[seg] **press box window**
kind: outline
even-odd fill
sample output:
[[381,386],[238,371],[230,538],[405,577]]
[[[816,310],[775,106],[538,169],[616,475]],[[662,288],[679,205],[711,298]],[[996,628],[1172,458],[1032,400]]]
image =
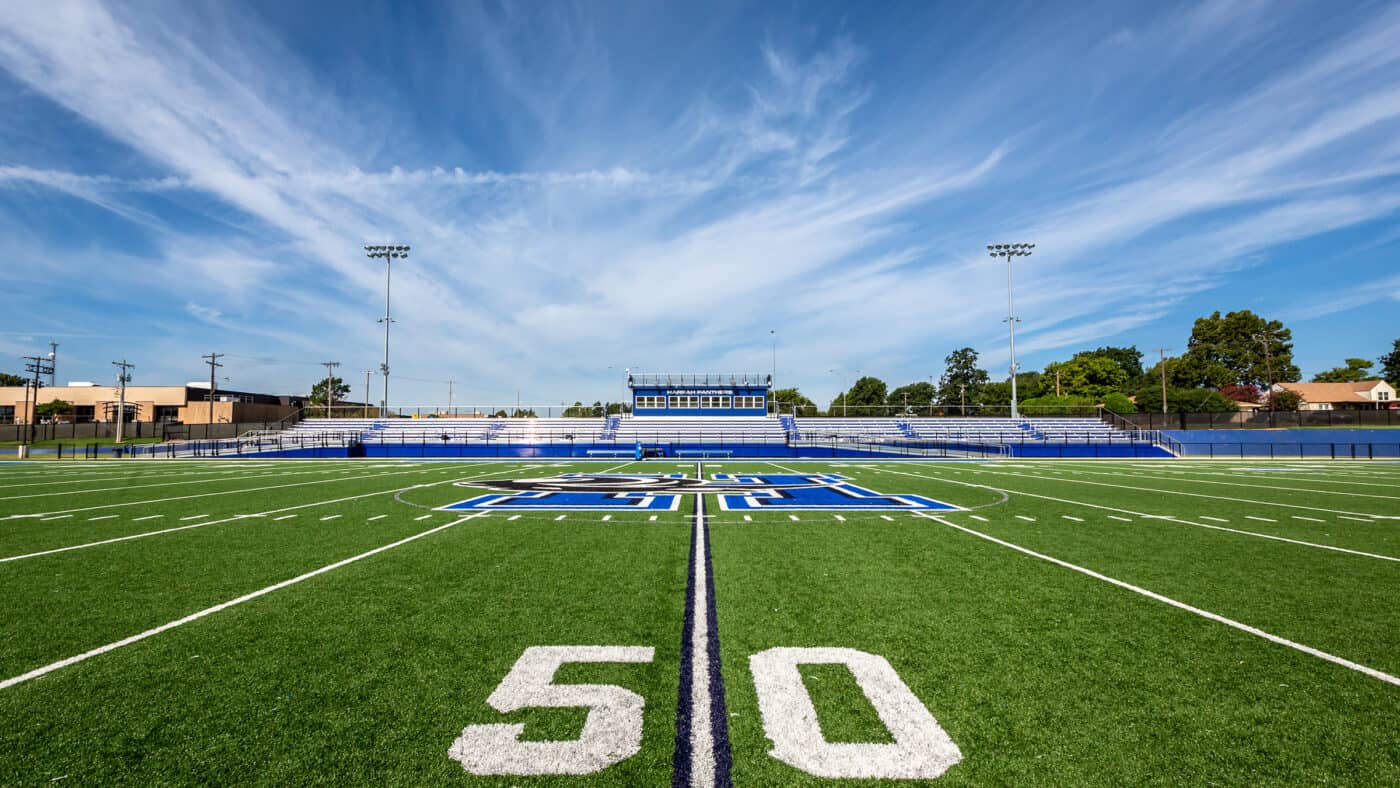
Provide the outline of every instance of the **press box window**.
[[636,407],[643,409],[664,409],[666,405],[664,396],[638,396],[636,399]]
[[701,407],[709,409],[725,408],[729,408],[729,397],[725,396],[703,396],[701,399]]
[[696,395],[672,395],[670,398],[670,406],[674,409],[694,409],[699,407],[699,397]]

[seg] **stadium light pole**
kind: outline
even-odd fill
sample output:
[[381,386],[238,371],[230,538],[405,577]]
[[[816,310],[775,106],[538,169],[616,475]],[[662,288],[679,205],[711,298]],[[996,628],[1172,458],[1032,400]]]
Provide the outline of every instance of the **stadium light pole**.
[[384,360],[380,367],[384,378],[383,385],[383,400],[381,404],[381,418],[387,418],[389,405],[389,355],[390,325],[392,321],[390,306],[390,291],[392,260],[396,258],[405,259],[409,256],[410,245],[365,245],[364,248],[367,256],[374,259],[384,259],[386,264],[386,303],[385,316],[380,320],[384,325]]
[[56,350],[61,344],[50,340],[49,345],[51,349],[49,356],[51,370],[49,372],[50,379],[48,384],[52,387],[56,387]]
[[1036,244],[1030,243],[1018,243],[1016,244],[996,244],[987,246],[990,257],[1005,257],[1008,265],[1008,321],[1010,341],[1011,412],[1011,419],[1019,418],[1017,398],[1017,373],[1018,367],[1015,354],[1014,327],[1017,320],[1014,314],[1013,288],[1012,283],[1013,258],[1017,256],[1030,256]]

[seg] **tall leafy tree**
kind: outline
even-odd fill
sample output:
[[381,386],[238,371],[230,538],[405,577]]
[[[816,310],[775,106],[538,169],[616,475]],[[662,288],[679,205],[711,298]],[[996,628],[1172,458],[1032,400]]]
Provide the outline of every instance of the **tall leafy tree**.
[[1361,358],[1346,358],[1344,367],[1337,367],[1318,373],[1313,378],[1313,382],[1342,383],[1362,381],[1371,377],[1371,370],[1374,365],[1372,361]]
[[1074,360],[1086,357],[1100,357],[1109,359],[1116,363],[1127,375],[1130,380],[1136,380],[1142,377],[1144,373],[1142,365],[1142,353],[1134,346],[1124,347],[1104,346],[1091,351],[1084,351],[1075,355]]
[[978,352],[969,347],[953,350],[945,359],[945,370],[939,381],[937,396],[939,403],[946,406],[959,404],[965,396],[967,404],[980,403],[983,398],[983,389],[991,382],[988,372],[978,366]]
[[814,415],[817,409],[815,403],[805,396],[796,388],[787,388],[772,391],[770,395],[773,402],[777,403],[781,413],[792,413],[795,408],[798,415]]
[[26,379],[22,377],[8,373],[0,372],[0,386],[22,386],[26,384]]
[[936,390],[932,383],[924,381],[907,384],[890,391],[886,399],[886,404],[894,408],[907,409],[916,413],[922,408],[926,410],[935,399]]
[[[1039,383],[1040,396],[1051,395],[1100,399],[1109,393],[1124,391],[1130,380],[1130,376],[1114,358],[1108,356],[1093,354],[1078,354],[1069,361],[1053,363],[1047,366]],[[1057,378],[1059,391],[1057,395]]]
[[835,415],[846,409],[855,409],[861,415],[875,415],[882,411],[887,393],[887,386],[883,381],[872,376],[863,376],[855,382],[849,390],[841,395],[832,403],[831,412]]
[[1391,352],[1382,356],[1379,360],[1382,368],[1380,373],[1382,377],[1396,387],[1400,387],[1400,339],[1396,339],[1393,344],[1393,348]]
[[1290,382],[1299,380],[1302,374],[1293,362],[1291,331],[1275,320],[1266,320],[1247,309],[1222,315],[1218,311],[1195,321],[1186,352],[1169,366],[1169,375],[1177,386],[1218,388],[1230,384],[1267,386],[1272,368],[1272,382]]
[[313,404],[324,405],[327,401],[327,390],[333,390],[335,401],[341,401],[351,391],[351,386],[338,377],[330,377],[317,382],[313,387],[308,401]]

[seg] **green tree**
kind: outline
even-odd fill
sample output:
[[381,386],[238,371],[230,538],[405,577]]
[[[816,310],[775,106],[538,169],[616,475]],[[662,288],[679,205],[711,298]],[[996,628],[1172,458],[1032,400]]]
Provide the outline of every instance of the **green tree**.
[[1135,381],[1143,376],[1144,372],[1142,365],[1142,353],[1134,346],[1124,347],[1104,346],[1091,351],[1084,351],[1075,355],[1075,359],[1087,357],[1100,357],[1112,360],[1128,375],[1129,379]]
[[[945,359],[945,370],[939,381],[937,396],[938,403],[945,406],[960,405],[964,400],[969,404],[980,403],[983,398],[983,388],[989,384],[990,378],[987,371],[978,367],[978,352],[969,347],[954,350]],[[1009,404],[1009,393],[1006,400]]]
[[73,407],[71,403],[57,398],[48,402],[39,404],[35,408],[36,416],[50,418],[71,414],[73,411]]
[[1103,397],[1102,405],[1105,409],[1111,412],[1121,414],[1132,413],[1136,411],[1136,407],[1132,400],[1125,394],[1118,392],[1112,392]]
[[1380,373],[1382,377],[1394,386],[1400,387],[1400,339],[1396,339],[1393,344],[1393,348],[1391,352],[1382,356],[1379,360],[1382,368]]
[[777,389],[770,393],[770,399],[777,404],[780,413],[792,413],[796,410],[797,415],[816,415],[818,409],[814,402],[804,395],[796,388]]
[[590,416],[589,409],[578,400],[572,406],[565,409],[562,414],[564,418],[584,418]]
[[1112,357],[1090,354],[1080,354],[1066,362],[1058,362],[1048,365],[1040,381],[1039,391],[1042,396],[1047,395],[1079,396],[1100,399],[1109,393],[1123,390],[1130,381],[1129,374]]
[[[1203,413],[1232,412],[1239,410],[1236,402],[1211,389],[1191,388],[1178,388],[1168,388],[1167,406],[1169,412]],[[1161,389],[1155,386],[1146,386],[1138,391],[1136,397],[1138,410],[1142,412],[1156,413],[1161,411]]]
[[1272,396],[1266,400],[1269,410],[1276,411],[1297,411],[1302,403],[1302,397],[1295,392],[1286,390],[1274,391]]
[[315,384],[308,399],[309,404],[325,405],[327,401],[327,391],[329,387],[332,391],[334,400],[340,401],[351,391],[351,386],[338,377],[325,378]]
[[886,396],[886,405],[897,408],[899,413],[918,413],[922,407],[926,412],[931,402],[935,401],[936,391],[932,383],[924,381],[899,386]]
[[1337,367],[1315,374],[1312,382],[1340,383],[1355,382],[1368,379],[1372,375],[1371,370],[1374,365],[1372,361],[1361,358],[1346,358],[1346,367]]
[[1247,309],[1221,316],[1219,311],[1195,321],[1186,353],[1169,367],[1171,381],[1179,387],[1201,387],[1218,388],[1229,384],[1252,385],[1268,385],[1272,369],[1272,382],[1296,382],[1301,376],[1299,369],[1293,362],[1291,332],[1278,321],[1268,321]]
[[12,387],[23,386],[27,383],[25,378],[13,374],[0,372],[0,386]]
[[887,386],[883,381],[872,376],[863,376],[854,383],[850,390],[837,397],[832,404],[830,410],[833,416],[837,414],[871,416],[882,414],[887,392]]

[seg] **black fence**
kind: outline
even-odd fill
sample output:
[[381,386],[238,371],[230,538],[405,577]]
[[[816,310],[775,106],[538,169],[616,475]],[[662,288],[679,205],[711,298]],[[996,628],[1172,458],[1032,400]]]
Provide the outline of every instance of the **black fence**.
[[[127,439],[198,440],[232,438],[254,430],[277,430],[286,427],[285,422],[265,422],[198,424],[182,424],[171,422],[134,422],[126,424],[124,432]],[[86,439],[110,439],[116,436],[116,424],[112,422],[97,423],[53,423],[33,425],[33,441],[80,441]],[[0,425],[0,442],[28,442],[30,425],[12,425]]]
[[1387,459],[1400,460],[1400,440],[1394,443],[1306,442],[1180,442],[1167,439],[1165,443],[1182,458],[1298,459],[1354,459],[1358,460]]
[[1149,430],[1170,429],[1184,430],[1199,429],[1265,429],[1300,428],[1400,427],[1400,410],[1330,410],[1326,411],[1296,411],[1205,413],[1165,413],[1112,414],[1105,411],[1105,419],[1120,427]]

